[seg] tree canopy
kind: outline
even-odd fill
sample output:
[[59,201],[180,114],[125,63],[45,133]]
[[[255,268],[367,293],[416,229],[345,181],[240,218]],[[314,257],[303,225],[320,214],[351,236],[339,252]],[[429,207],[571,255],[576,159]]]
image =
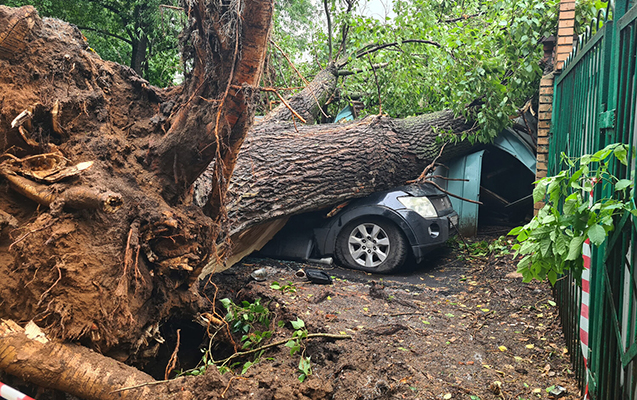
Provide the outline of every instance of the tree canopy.
[[[390,16],[383,17],[366,15],[358,0],[324,0],[319,3],[309,0],[276,0],[273,35],[262,86],[286,89],[285,94],[302,87],[322,69],[339,60],[342,67],[338,95],[331,99],[327,110],[333,115],[354,99],[363,102],[363,114],[382,112],[398,119],[448,108],[476,122],[473,140],[489,141],[534,97],[542,71],[540,63],[543,55],[541,41],[555,32],[558,0],[504,0],[496,1],[474,0],[393,0]],[[77,24],[93,48],[104,58],[129,65],[153,84],[167,87],[175,82],[176,73],[185,69],[179,57],[178,36],[185,17],[176,0],[107,0],[60,2],[49,0],[4,0],[7,5],[34,4],[43,16],[53,16]],[[582,0],[577,3],[578,26],[582,26],[604,3],[598,0]],[[267,113],[272,104],[264,100],[258,112]],[[279,101],[273,94],[269,94],[270,100]]]
[[[347,102],[352,97],[361,97],[368,113],[376,113],[382,104],[382,112],[394,117],[412,116],[443,109],[451,109],[457,114],[462,114],[477,122],[476,131],[480,132],[479,139],[485,141],[495,136],[509,121],[536,93],[542,70],[540,62],[543,56],[541,40],[551,35],[555,28],[557,16],[557,1],[524,0],[520,1],[451,1],[399,0],[393,2],[393,17],[387,17],[383,20],[370,16],[361,15],[350,1],[326,0],[331,18],[331,34],[323,24],[316,24],[320,28],[312,34],[317,38],[308,49],[303,48],[296,52],[289,46],[285,46],[301,70],[316,72],[338,58],[346,57],[348,61],[346,69],[357,73],[344,76],[340,84],[342,101]],[[277,64],[279,80],[274,84],[280,86],[301,84],[291,69],[283,74],[284,65]],[[275,37],[292,44],[288,36],[280,36],[281,29],[275,31]],[[333,50],[329,50],[330,34]],[[344,106],[342,102],[334,107]]]

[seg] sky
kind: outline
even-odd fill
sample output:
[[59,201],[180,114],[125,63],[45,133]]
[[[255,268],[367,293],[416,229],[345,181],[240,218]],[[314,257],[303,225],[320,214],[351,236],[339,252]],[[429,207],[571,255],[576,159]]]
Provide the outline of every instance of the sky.
[[376,18],[380,20],[385,20],[386,17],[393,18],[394,14],[392,10],[393,0],[362,0],[358,8],[359,12],[363,15],[370,16]]

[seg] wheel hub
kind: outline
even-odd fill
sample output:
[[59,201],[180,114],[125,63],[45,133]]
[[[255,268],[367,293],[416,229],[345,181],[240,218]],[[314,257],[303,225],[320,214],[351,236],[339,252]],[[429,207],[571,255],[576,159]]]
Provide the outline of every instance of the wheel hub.
[[365,267],[377,267],[385,261],[389,254],[390,248],[390,242],[385,230],[375,223],[364,223],[355,227],[348,236],[348,251],[353,260],[358,264]]

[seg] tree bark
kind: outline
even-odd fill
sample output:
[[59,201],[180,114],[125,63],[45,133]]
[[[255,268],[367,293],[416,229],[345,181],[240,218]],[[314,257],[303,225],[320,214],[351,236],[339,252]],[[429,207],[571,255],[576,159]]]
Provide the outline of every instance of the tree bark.
[[[36,325],[30,322],[24,330],[10,319],[0,322],[0,369],[6,372],[44,387],[60,390],[85,399],[93,399],[97,400],[147,398],[152,392],[149,386],[134,391],[115,393],[110,393],[117,389],[154,381],[152,377],[136,369],[91,351],[81,346],[50,341]],[[76,378],[82,376],[81,382]]]
[[[455,118],[451,110],[434,113],[400,120],[387,117],[370,116],[362,120],[343,124],[327,124],[294,128],[291,124],[280,124],[263,123],[253,127],[239,154],[239,161],[234,171],[228,193],[227,204],[231,235],[235,235],[253,226],[285,216],[316,210],[403,184],[408,180],[416,178],[438,154],[443,143],[441,133],[459,135],[473,128],[464,118]],[[439,163],[468,152],[473,146],[465,141],[446,146]]]
[[[314,124],[319,120],[321,109],[328,99],[334,93],[338,79],[336,66],[329,66],[328,68],[321,70],[309,84],[301,91],[287,100],[288,105],[306,120],[306,124]],[[284,121],[291,121],[293,117],[292,113],[286,105],[281,104],[265,116],[264,122],[273,123]]]
[[[168,134],[152,149],[156,154],[156,173],[161,178],[165,197],[174,202],[184,193],[214,159],[217,170],[216,178],[223,195],[233,169],[237,153],[253,120],[254,112],[252,105],[253,87],[258,85],[262,73],[270,30],[273,5],[271,0],[254,0],[239,14],[240,2],[228,4],[198,1],[195,7],[187,7],[189,15],[193,14],[198,22],[191,33],[182,37],[182,41],[204,43],[201,48],[197,48],[193,68],[185,88],[182,105],[174,117]],[[221,204],[218,200],[214,205],[212,215],[218,213]],[[218,192],[213,198],[220,199]],[[206,50],[203,56],[198,53]],[[226,34],[230,37],[223,40]]]

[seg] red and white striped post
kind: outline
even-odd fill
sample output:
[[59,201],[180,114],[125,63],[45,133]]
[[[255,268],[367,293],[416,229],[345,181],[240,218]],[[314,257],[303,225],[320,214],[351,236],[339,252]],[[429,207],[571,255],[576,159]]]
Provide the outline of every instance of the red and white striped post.
[[7,400],[34,400],[34,399],[1,382],[0,383],[0,397]]
[[[582,249],[583,269],[581,279],[581,301],[580,324],[580,338],[582,353],[584,361],[586,377],[586,384],[584,396],[584,400],[588,398],[588,369],[589,347],[589,318],[590,296],[591,262],[591,247],[590,240],[587,238],[584,242]],[[592,188],[589,194],[589,207],[592,207],[594,201]],[[597,183],[593,177],[592,184]]]

